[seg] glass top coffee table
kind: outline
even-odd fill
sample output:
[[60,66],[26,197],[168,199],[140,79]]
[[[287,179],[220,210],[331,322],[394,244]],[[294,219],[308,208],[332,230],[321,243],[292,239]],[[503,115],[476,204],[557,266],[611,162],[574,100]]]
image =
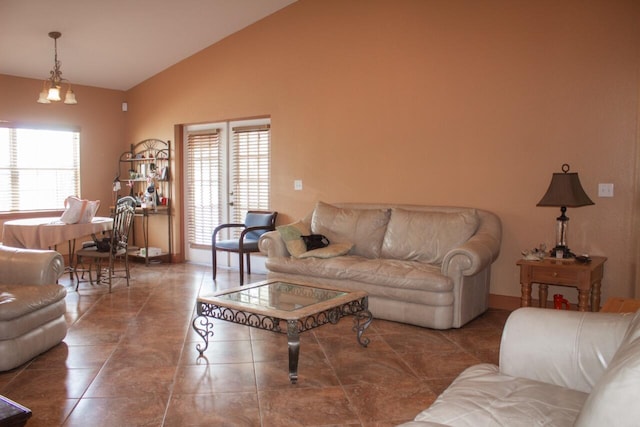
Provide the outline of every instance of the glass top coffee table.
[[199,296],[196,303],[197,315],[192,324],[194,329],[204,340],[204,346],[197,343],[196,348],[202,357],[208,346],[209,337],[214,336],[212,319],[218,319],[280,333],[286,333],[288,337],[289,375],[290,381],[295,384],[298,378],[297,372],[300,344],[300,333],[328,323],[336,324],[340,318],[350,315],[354,316],[354,330],[359,344],[366,348],[369,342],[369,338],[363,338],[363,334],[374,318],[368,308],[368,297],[365,291],[351,291],[327,288],[312,284],[294,283],[276,280],[269,280],[245,286],[225,290],[208,295]]

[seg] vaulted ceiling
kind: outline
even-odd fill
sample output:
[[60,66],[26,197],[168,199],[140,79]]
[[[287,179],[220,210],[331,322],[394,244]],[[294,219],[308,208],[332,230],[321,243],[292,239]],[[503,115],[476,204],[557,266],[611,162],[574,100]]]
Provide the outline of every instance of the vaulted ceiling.
[[63,33],[58,40],[58,56],[63,76],[72,83],[112,89],[127,90],[176,63],[296,1],[292,0],[61,0],[54,2],[47,0],[0,0],[0,74],[46,80],[54,63],[54,41],[47,34],[53,30]]

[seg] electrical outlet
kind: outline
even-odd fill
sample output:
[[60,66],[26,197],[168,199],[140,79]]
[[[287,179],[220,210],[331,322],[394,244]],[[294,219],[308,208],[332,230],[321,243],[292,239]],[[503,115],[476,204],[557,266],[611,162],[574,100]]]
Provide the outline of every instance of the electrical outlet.
[[302,180],[298,179],[294,180],[294,190],[299,191],[303,189],[303,187]]
[[613,197],[614,195],[614,184],[610,183],[600,183],[598,186],[598,197]]

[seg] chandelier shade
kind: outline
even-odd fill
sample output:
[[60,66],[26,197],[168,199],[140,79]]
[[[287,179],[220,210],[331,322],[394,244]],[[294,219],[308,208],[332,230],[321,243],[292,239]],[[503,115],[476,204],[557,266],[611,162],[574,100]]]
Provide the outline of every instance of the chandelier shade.
[[48,79],[44,81],[42,90],[38,98],[37,102],[43,104],[49,104],[52,102],[58,102],[62,100],[61,94],[63,82],[66,86],[66,92],[64,98],[64,103],[72,105],[77,104],[77,100],[68,80],[62,77],[61,63],[58,59],[57,50],[57,39],[61,37],[61,32],[53,31],[48,34],[54,41],[54,68],[50,71],[50,75]]

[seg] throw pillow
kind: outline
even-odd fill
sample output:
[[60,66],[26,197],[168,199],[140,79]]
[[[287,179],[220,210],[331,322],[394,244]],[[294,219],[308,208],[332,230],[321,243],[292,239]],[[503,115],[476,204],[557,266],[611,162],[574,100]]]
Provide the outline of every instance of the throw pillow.
[[369,209],[341,208],[319,201],[316,206],[312,215],[311,229],[314,234],[323,234],[333,243],[352,243],[353,247],[351,251],[353,254],[369,258],[379,258],[382,243],[390,213],[389,209]]
[[298,220],[297,222],[290,224],[278,226],[276,228],[285,244],[290,255],[296,258],[301,257],[299,256],[307,251],[306,246],[301,236],[310,234],[309,226]]
[[69,196],[64,200],[65,210],[61,217],[60,221],[67,224],[88,223],[92,221],[100,205],[100,200],[93,201],[82,199],[75,196]]
[[353,245],[350,243],[345,242],[343,243],[339,243],[331,244],[325,247],[308,251],[300,255],[299,258],[308,258],[312,257],[325,259],[343,255],[347,254],[351,249]]
[[467,241],[475,232],[479,225],[479,217],[474,209],[463,210],[456,212],[412,211],[396,208],[392,212],[382,246],[382,256],[388,258],[419,261],[432,264],[440,264],[447,252]]

